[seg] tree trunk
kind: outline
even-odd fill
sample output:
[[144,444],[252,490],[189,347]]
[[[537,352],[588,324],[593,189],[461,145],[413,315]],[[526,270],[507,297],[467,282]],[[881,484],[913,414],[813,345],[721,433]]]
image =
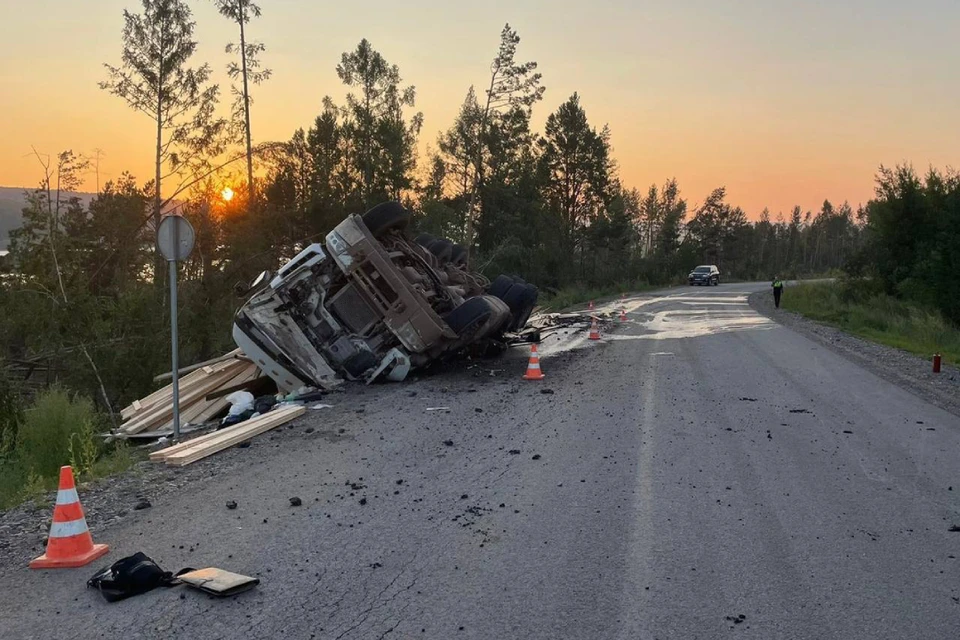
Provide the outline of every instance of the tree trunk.
[[247,161],[248,183],[249,197],[251,205],[255,202],[256,194],[254,184],[252,161],[252,150],[250,116],[250,102],[248,90],[248,80],[246,56],[244,22],[244,0],[239,0],[240,43],[243,81],[243,91]]
[[[154,220],[154,234],[159,230],[161,219],[161,189],[162,167],[162,134],[163,130],[162,101],[162,95],[158,91],[157,102],[157,118],[155,172],[155,191],[153,216]],[[154,284],[157,289],[163,289],[165,280],[164,260],[158,246],[154,246]]]

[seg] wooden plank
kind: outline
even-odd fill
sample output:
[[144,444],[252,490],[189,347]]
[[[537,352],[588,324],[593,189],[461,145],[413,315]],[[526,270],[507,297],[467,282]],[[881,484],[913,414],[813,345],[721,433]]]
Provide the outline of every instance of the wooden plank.
[[209,433],[154,452],[149,454],[149,459],[153,461],[162,461],[171,454],[191,448],[208,441],[224,433],[229,430],[237,429],[245,423],[241,423],[227,428]]
[[[161,388],[147,396],[136,401],[121,411],[121,417],[124,421],[128,421],[141,411],[148,410],[161,402],[172,400],[172,384]],[[184,390],[198,383],[218,370],[209,366],[192,373],[180,380],[180,389]]]
[[166,464],[174,466],[185,466],[261,434],[301,416],[306,410],[301,406],[291,406],[277,409],[259,417],[222,431],[215,437],[168,455],[164,457]]
[[225,397],[236,391],[244,391],[261,383],[267,377],[258,375],[247,376],[247,379],[231,386],[220,389],[206,396],[205,400],[210,401]]
[[[200,386],[208,383],[211,377],[225,371],[233,370],[239,372],[241,365],[237,362],[226,362],[201,369],[188,375],[182,382],[180,386],[181,397]],[[172,402],[172,384],[140,400],[141,411],[137,412],[125,420],[127,424],[138,422],[147,414],[162,406],[170,406]]]
[[[126,433],[138,433],[148,429],[152,426],[165,421],[171,417],[173,412],[172,402],[166,402],[160,404],[137,418],[121,426],[120,430]],[[229,369],[212,375],[195,387],[180,396],[180,402],[185,405],[189,405],[195,400],[202,397],[207,393],[232,379],[236,376],[236,372]]]
[[[242,351],[238,348],[228,353],[218,357],[182,368],[178,370],[180,375],[184,375],[198,369],[216,364],[242,356]],[[172,378],[172,371],[159,375],[154,378],[154,382],[161,382]]]
[[[207,415],[211,417],[217,414],[228,404],[225,400],[221,402],[217,401],[209,402],[202,396],[186,406],[181,402],[181,415],[180,420],[182,425],[196,421],[203,424],[208,418],[202,417]],[[225,385],[248,378],[256,372],[256,365],[246,365],[244,369],[238,371],[236,376],[224,382]],[[173,416],[171,411],[169,420],[161,426],[155,426],[152,430],[172,429],[173,425]]]

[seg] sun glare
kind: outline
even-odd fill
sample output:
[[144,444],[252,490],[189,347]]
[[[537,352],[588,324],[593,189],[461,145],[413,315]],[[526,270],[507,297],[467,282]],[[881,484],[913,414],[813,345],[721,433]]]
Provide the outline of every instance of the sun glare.
[[221,193],[221,195],[224,201],[229,202],[233,199],[234,195],[234,191],[230,188],[226,186]]

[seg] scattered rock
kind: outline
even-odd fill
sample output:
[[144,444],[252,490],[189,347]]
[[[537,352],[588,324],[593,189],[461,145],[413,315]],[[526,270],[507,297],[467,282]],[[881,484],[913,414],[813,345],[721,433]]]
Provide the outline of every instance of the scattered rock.
[[404,482],[404,480],[402,479],[398,479],[395,484],[398,485],[402,485]]
[[513,449],[509,451],[510,456],[511,455],[518,455],[522,452],[518,449]]
[[853,434],[853,431],[849,430],[844,430],[843,433],[846,434]]
[[298,507],[302,505],[302,500],[298,497],[291,497],[289,500],[291,506],[296,507]]
[[478,407],[479,408],[475,408],[475,412],[478,413],[483,413],[483,409]]
[[745,402],[755,402],[759,401],[756,398],[742,397],[738,400]]
[[534,454],[536,455],[532,456],[532,460],[539,460],[541,459],[541,455],[539,454]]
[[371,564],[368,566],[372,569],[376,569],[384,567],[383,566],[380,562],[375,562]]
[[314,428],[310,427],[306,429],[305,428],[305,433],[309,434],[314,432]]
[[809,410],[805,409],[794,409],[790,410],[791,415],[792,414],[808,414],[812,413]]
[[949,529],[948,531],[951,532],[960,533],[960,525],[952,525]]
[[547,388],[540,390],[540,394],[547,395],[554,395],[554,390]]
[[462,494],[460,498],[461,500],[465,500],[469,498],[468,494]]
[[360,498],[359,504],[362,506],[367,504],[367,500],[366,498],[362,498],[361,500]]
[[147,509],[152,507],[152,504],[148,500],[144,499],[140,499],[133,508],[135,510],[142,510]]
[[226,503],[226,507],[230,510],[232,510],[236,509],[238,505],[236,501],[231,500]]
[[443,441],[443,444],[448,447],[452,447],[454,446],[454,442],[451,440],[447,440]]

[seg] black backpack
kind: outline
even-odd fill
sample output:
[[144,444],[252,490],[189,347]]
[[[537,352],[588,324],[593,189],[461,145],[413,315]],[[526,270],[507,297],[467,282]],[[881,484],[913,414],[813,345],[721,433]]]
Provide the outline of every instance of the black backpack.
[[87,581],[87,586],[98,589],[105,599],[109,602],[114,602],[150,591],[159,586],[170,587],[182,583],[169,572],[165,572],[150,558],[140,551],[135,554],[121,559],[110,566],[104,568]]

